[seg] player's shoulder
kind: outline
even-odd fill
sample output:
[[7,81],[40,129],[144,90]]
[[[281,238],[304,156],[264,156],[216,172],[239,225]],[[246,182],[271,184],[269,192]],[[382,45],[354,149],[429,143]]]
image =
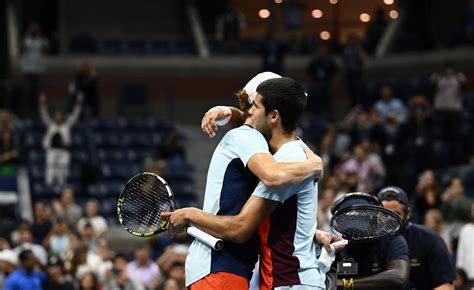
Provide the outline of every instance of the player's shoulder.
[[230,138],[262,138],[264,139],[263,135],[260,132],[253,128],[247,125],[242,125],[242,126],[232,129],[226,133],[225,137]]
[[281,160],[280,159],[291,161],[302,161],[307,159],[306,155],[303,149],[307,145],[300,139],[292,141],[286,143],[281,146],[279,150],[275,153],[275,159]]

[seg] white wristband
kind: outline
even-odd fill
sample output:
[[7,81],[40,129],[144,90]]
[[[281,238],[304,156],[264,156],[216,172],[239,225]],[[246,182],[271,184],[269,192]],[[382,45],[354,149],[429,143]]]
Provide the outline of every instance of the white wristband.
[[230,115],[222,119],[218,120],[216,118],[216,124],[219,126],[223,126],[227,124],[230,121],[232,113],[229,107],[225,106],[216,106],[212,108],[208,111],[212,111],[221,109],[229,114]]

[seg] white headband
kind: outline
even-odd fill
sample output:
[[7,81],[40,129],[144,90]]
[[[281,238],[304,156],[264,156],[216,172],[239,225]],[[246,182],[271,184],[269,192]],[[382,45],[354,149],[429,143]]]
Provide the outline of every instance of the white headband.
[[246,93],[248,96],[248,100],[250,104],[252,104],[257,94],[257,87],[263,82],[269,79],[277,78],[281,78],[281,76],[272,72],[263,72],[258,74],[254,77],[247,83],[243,89]]

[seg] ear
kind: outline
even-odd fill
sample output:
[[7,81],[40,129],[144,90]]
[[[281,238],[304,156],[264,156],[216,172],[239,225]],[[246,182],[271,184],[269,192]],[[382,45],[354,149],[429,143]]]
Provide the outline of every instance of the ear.
[[270,114],[269,113],[270,121],[271,124],[275,124],[280,121],[280,116],[278,110],[273,110]]
[[411,207],[408,207],[407,214],[407,220],[409,220],[410,219],[412,215],[412,211]]

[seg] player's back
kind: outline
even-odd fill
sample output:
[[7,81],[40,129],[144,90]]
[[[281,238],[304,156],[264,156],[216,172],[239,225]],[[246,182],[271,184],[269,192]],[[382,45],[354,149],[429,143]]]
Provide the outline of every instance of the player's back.
[[[203,209],[207,212],[219,215],[234,215],[238,214],[258,183],[257,177],[251,173],[247,166],[247,162],[256,153],[268,153],[268,145],[262,135],[257,131],[245,125],[226,133],[214,151],[208,171]],[[218,252],[212,250],[205,245],[197,241],[192,242],[186,264],[186,284],[189,285],[211,273],[220,272],[230,272],[250,279],[252,269],[257,259],[258,251],[258,237],[255,233],[246,243],[238,244],[226,241],[223,250]]]

